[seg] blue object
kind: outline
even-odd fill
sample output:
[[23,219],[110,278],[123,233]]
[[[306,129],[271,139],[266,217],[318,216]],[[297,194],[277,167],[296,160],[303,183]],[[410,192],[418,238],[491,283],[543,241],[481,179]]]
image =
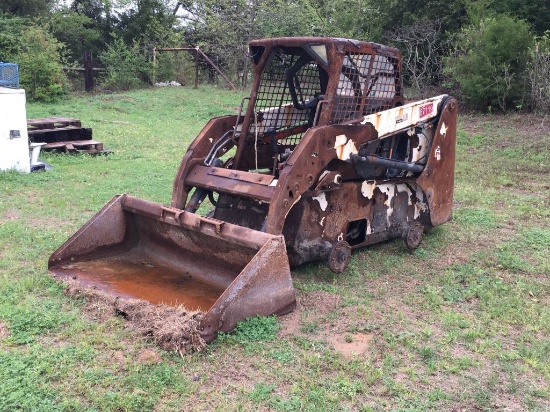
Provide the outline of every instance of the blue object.
[[19,88],[19,80],[18,65],[14,63],[4,63],[0,62],[0,87],[6,87]]

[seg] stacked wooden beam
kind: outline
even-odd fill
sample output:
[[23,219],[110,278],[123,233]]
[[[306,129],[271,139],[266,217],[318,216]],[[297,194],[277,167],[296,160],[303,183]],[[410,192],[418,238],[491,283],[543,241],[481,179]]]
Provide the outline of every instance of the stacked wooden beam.
[[103,148],[103,143],[92,139],[92,129],[83,127],[80,120],[71,118],[59,117],[48,117],[50,118],[27,119],[28,136],[31,142],[38,143],[47,143],[42,146],[42,150],[54,150],[73,153],[88,153],[92,154],[111,153]]

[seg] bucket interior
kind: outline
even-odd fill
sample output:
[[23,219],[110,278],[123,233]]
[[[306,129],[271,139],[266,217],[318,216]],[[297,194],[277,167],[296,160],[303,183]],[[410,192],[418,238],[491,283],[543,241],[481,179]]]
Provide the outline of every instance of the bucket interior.
[[[125,234],[122,242],[105,248],[99,245],[96,250],[83,255],[73,254],[50,267],[50,271],[62,278],[73,278],[85,286],[92,287],[117,296],[142,299],[155,304],[161,303],[173,306],[183,305],[190,310],[208,311],[255,255],[258,249],[233,242],[195,230],[173,225],[148,217],[125,211]],[[93,225],[86,230],[94,230]],[[250,230],[252,236],[254,231]]]

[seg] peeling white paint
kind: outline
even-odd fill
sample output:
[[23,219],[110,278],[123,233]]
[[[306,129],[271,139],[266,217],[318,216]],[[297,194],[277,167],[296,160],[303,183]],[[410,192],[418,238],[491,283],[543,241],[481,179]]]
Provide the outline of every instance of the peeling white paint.
[[336,184],[340,184],[341,179],[341,175],[340,174],[336,174],[334,178],[334,183]]
[[325,217],[324,215],[320,222],[320,225],[323,226],[324,225],[324,221]]
[[440,95],[429,99],[418,101],[402,106],[371,114],[364,117],[362,124],[370,123],[377,129],[379,138],[383,138],[392,134],[399,130],[404,130],[430,117],[436,117],[441,103],[447,95]]
[[349,161],[351,157],[351,154],[357,154],[358,150],[353,140],[350,139],[343,148],[342,154],[340,158],[340,159],[345,161]]
[[338,241],[342,241],[344,238],[343,233],[340,233],[337,239]]
[[374,190],[377,184],[373,181],[365,181],[362,183],[361,190],[361,194],[368,199],[372,199]]
[[328,170],[327,170],[323,171],[323,172],[319,178],[319,182],[320,181],[329,173],[331,172]]
[[353,140],[348,138],[344,135],[336,136],[335,146],[334,147],[337,153],[337,157],[341,160],[346,161],[350,161],[351,154],[357,154],[358,150]]
[[440,130],[440,134],[443,136],[447,135],[446,134],[447,128],[444,122],[443,122],[441,127]]
[[213,139],[213,138],[209,138],[209,141],[212,145]]
[[273,180],[269,185],[269,187],[275,187],[277,185],[278,181],[278,179],[273,179]]
[[322,211],[326,211],[328,204],[327,199],[326,201],[326,196],[324,192],[323,192],[318,195],[319,196],[313,197],[313,199],[318,201],[321,209]]
[[393,189],[395,185],[391,184],[382,184],[377,187],[381,190],[381,191],[389,195],[389,192],[390,194],[392,187]]
[[348,139],[347,139],[346,135],[337,135],[335,139],[335,144],[334,148],[337,149],[342,146],[346,144]]
[[370,235],[372,233],[372,229],[370,223],[370,222],[367,218],[367,222],[366,235]]
[[422,165],[426,162],[425,158],[428,152],[429,144],[428,138],[423,134],[417,135],[419,142],[417,147],[412,148],[412,152],[410,160],[412,162],[419,162],[422,158]]
[[390,206],[391,204],[391,199],[392,199],[394,195],[391,192],[395,185],[391,184],[382,184],[377,187],[381,190],[382,193],[386,193],[388,198],[387,199],[384,203],[386,206]]

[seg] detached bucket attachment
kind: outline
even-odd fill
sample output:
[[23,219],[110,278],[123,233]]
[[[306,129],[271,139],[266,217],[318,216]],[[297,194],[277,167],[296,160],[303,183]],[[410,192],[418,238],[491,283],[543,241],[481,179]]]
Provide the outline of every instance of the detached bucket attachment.
[[206,342],[213,340],[218,331],[231,331],[240,320],[257,315],[285,314],[295,307],[295,295],[283,236],[276,236],[139,199],[126,195],[115,197],[51,256],[48,267],[58,278],[73,279],[85,288],[96,289],[120,299],[137,298],[151,303],[175,306],[184,305],[187,309],[205,312],[199,326],[199,333]]

